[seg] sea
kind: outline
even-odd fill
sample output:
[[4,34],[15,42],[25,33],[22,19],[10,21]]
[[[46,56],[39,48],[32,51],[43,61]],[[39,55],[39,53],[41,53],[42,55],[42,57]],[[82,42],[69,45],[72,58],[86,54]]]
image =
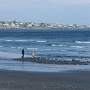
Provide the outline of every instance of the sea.
[[59,72],[73,70],[86,70],[90,71],[90,65],[66,65],[48,64],[43,64],[32,62],[25,62],[13,60],[15,58],[21,58],[22,55],[21,52],[23,48],[25,51],[25,57],[32,57],[32,52],[35,52],[35,56],[38,57],[42,57],[57,60],[55,59],[62,60],[73,60],[71,59],[85,61],[90,61],[90,30],[88,29],[0,29],[0,70],[9,70],[24,71],[49,72]]

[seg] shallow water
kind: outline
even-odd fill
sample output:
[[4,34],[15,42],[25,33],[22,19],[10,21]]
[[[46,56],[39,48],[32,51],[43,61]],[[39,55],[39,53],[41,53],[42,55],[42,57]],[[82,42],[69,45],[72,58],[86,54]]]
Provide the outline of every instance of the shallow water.
[[32,71],[37,71],[54,72],[59,71],[59,72],[64,70],[90,70],[90,65],[64,65],[40,64],[28,62],[23,62],[11,60],[14,58],[20,58],[21,56],[21,52],[24,47],[25,50],[25,57],[31,57],[32,50],[33,51],[35,51],[35,55],[37,56],[49,58],[58,59],[73,60],[71,59],[82,60],[90,60],[90,30],[55,30],[35,30],[34,29],[30,30],[15,30],[13,29],[9,30],[5,29],[7,30],[0,30],[0,69],[15,70]]
[[90,65],[62,65],[48,64],[42,64],[29,62],[25,62],[12,60],[6,59],[7,60],[2,59],[1,61],[0,59],[0,69],[3,70],[9,70],[24,71],[28,71],[43,72],[64,72],[73,70],[73,71],[77,70],[84,71],[90,71]]

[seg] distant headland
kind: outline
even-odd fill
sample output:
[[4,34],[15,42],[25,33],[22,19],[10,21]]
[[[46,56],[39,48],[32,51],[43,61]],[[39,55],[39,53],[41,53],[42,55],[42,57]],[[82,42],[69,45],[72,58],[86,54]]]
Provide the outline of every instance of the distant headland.
[[13,21],[0,21],[0,29],[90,29],[90,25],[85,25],[71,24],[68,25],[64,24],[50,23],[45,23],[41,22],[43,23],[28,22],[16,22],[15,20]]

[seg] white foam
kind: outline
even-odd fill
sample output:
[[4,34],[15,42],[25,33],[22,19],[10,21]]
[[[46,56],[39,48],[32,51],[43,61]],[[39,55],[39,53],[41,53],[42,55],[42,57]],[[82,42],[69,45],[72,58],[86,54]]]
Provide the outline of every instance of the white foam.
[[14,40],[4,40],[10,42]]
[[4,47],[0,45],[0,48]]
[[80,41],[76,41],[76,43],[88,43],[86,44],[90,43],[88,40],[88,42]]
[[[1,52],[0,50],[0,58],[7,58],[5,59],[14,58],[19,58],[23,55],[14,53],[6,52]],[[29,57],[29,55],[25,55],[25,57]]]
[[14,41],[21,42],[26,42],[28,40],[16,40]]
[[71,46],[69,47],[76,48],[85,48],[82,46]]
[[13,46],[12,46],[11,48],[17,48]]
[[53,47],[57,46],[61,46],[60,47],[64,45],[58,45],[52,44]]
[[14,40],[17,42],[33,42],[33,40]]
[[18,49],[22,49],[22,47],[17,47]]
[[28,48],[26,49],[33,50],[38,50],[40,48]]
[[48,41],[35,41],[38,42],[40,42],[43,43]]

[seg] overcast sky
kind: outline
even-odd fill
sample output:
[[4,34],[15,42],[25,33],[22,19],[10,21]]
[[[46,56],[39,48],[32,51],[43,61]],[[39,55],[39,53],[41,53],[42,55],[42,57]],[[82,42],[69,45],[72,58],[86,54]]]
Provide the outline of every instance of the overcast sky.
[[21,21],[38,22],[53,23],[71,24],[86,24],[90,25],[90,0],[0,0],[0,21],[4,20],[5,21],[14,21],[12,20]]

